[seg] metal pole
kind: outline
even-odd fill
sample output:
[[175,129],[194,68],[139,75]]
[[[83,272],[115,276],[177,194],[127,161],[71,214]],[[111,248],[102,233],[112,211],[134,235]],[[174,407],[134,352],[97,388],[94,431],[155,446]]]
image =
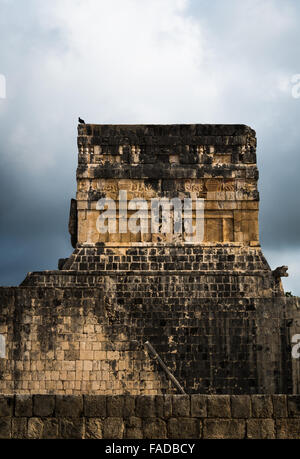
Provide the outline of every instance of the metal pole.
[[174,376],[169,370],[157,352],[148,340],[146,343],[145,341],[145,345],[148,349],[153,354],[153,358],[156,359],[164,371],[174,384],[177,388],[182,394],[186,394],[186,393],[183,388],[178,381]]

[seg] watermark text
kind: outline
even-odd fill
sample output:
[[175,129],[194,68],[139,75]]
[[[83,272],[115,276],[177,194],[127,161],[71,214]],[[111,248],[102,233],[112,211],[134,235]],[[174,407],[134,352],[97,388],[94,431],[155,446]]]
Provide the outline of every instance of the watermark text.
[[115,234],[115,233],[124,234],[128,232],[135,234],[139,233],[143,234],[150,233],[157,234],[159,233],[164,234],[183,235],[186,242],[199,242],[203,241],[204,235],[204,199],[200,198],[193,199],[189,198],[180,199],[175,197],[170,199],[168,198],[153,198],[148,201],[142,198],[135,198],[127,200],[127,190],[120,190],[117,201],[108,197],[99,199],[96,205],[96,209],[102,211],[96,222],[97,231],[102,234],[108,233]]

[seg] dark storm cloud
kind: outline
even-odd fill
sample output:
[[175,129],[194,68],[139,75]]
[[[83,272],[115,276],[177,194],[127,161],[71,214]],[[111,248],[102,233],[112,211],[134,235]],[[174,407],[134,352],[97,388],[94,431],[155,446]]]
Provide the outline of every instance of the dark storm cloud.
[[26,168],[16,168],[7,166],[1,170],[0,191],[1,223],[0,228],[1,252],[0,275],[2,285],[9,285],[21,282],[28,271],[57,268],[57,258],[70,255],[71,249],[67,230],[69,206],[69,201],[74,190],[73,178],[74,172],[74,166],[69,173],[62,167],[59,171],[53,167],[48,169],[46,174],[30,174]]
[[72,252],[67,231],[69,200],[75,195],[76,143],[76,121],[79,114],[89,122],[136,123],[242,123],[250,125],[256,130],[258,139],[259,190],[261,199],[260,230],[263,247],[271,265],[290,264],[293,274],[287,282],[288,289],[299,292],[300,274],[296,260],[300,253],[300,222],[299,201],[300,131],[299,127],[300,100],[292,97],[291,76],[300,72],[299,46],[300,42],[299,22],[300,6],[291,0],[158,0],[146,1],[140,0],[84,1],[56,0],[45,2],[34,0],[0,0],[0,72],[7,77],[7,100],[0,100],[0,203],[1,207],[0,240],[1,247],[0,280],[1,285],[19,283],[28,271],[56,268],[58,258],[67,256]]

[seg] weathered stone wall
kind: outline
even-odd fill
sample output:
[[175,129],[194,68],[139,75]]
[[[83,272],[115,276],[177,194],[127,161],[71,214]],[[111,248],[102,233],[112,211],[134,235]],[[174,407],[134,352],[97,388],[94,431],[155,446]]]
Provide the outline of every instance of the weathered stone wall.
[[[235,125],[104,126],[86,125],[78,127],[79,162],[77,172],[77,200],[72,200],[69,229],[74,250],[70,258],[59,262],[59,270],[29,273],[19,288],[0,288],[0,333],[5,340],[5,357],[0,357],[0,392],[22,394],[142,394],[157,395],[177,392],[144,347],[144,343],[149,340],[187,393],[223,394],[276,393],[297,394],[300,390],[299,360],[291,358],[292,335],[299,333],[300,323],[299,298],[285,298],[279,278],[271,270],[261,251],[258,235],[258,204],[255,132],[247,126]],[[98,232],[96,222],[99,216],[97,201],[102,197],[116,199],[120,190],[126,190],[128,199],[139,197],[149,201],[153,198],[201,198],[205,199],[204,218],[204,239],[202,243],[188,243],[177,235],[117,233],[102,235]]]
[[[259,240],[258,229],[258,205],[259,197],[257,189],[258,173],[256,163],[256,136],[252,129],[243,125],[78,125],[78,147],[79,151],[77,175],[78,244],[104,242],[124,243],[147,242],[184,242],[184,234],[139,233],[135,234],[131,232],[120,233],[118,224],[116,234],[100,234],[95,227],[100,212],[96,208],[99,198],[110,198],[118,201],[119,190],[126,190],[128,201],[133,198],[144,198],[150,204],[151,198],[203,198],[205,202],[204,242],[236,242],[257,245]],[[128,218],[134,212],[128,211]],[[150,225],[150,213],[147,220]]]
[[[263,255],[260,247],[247,247],[236,244],[212,244],[208,246],[173,244],[156,244],[125,247],[119,247],[102,244],[78,246],[71,256],[65,263],[62,271],[49,271],[30,273],[23,282],[21,286],[45,286],[60,287],[76,285],[85,286],[103,285],[107,276],[111,276],[117,282],[116,289],[126,291],[128,296],[137,296],[146,301],[146,297],[155,295],[153,291],[156,284],[166,284],[161,287],[161,296],[170,294],[172,298],[177,292],[181,299],[182,304],[192,296],[199,297],[219,298],[272,297],[277,293],[275,281],[269,266]],[[132,291],[131,280],[141,288],[134,293]],[[167,289],[174,290],[172,295]],[[129,280],[124,284],[124,277]]]
[[[103,276],[102,282],[95,287],[25,287],[0,289],[0,332],[6,339],[6,358],[0,358],[0,393],[116,394],[157,394],[177,392],[160,368],[144,348],[145,340],[151,342],[169,368],[188,393],[211,393],[230,394],[253,393],[299,393],[299,360],[291,358],[291,339],[294,334],[299,333],[300,319],[299,299],[293,298],[202,298],[197,279],[190,275],[188,283],[171,281],[167,276],[159,281],[156,275],[152,280],[144,276],[145,285],[134,282],[141,277],[112,275]],[[186,286],[186,293],[176,290],[175,285]]]
[[254,395],[232,396],[208,396],[195,394],[190,396],[170,395],[153,397],[149,396],[61,396],[57,395],[11,396],[0,396],[0,438],[38,439],[47,438],[125,439],[229,439],[298,439],[300,428],[300,396],[275,395],[271,396]]

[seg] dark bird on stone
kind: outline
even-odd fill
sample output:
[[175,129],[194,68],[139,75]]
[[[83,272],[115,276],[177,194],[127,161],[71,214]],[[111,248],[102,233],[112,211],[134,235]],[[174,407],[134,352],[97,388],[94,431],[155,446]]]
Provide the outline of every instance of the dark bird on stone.
[[78,120],[80,124],[85,124],[85,121],[79,117]]

